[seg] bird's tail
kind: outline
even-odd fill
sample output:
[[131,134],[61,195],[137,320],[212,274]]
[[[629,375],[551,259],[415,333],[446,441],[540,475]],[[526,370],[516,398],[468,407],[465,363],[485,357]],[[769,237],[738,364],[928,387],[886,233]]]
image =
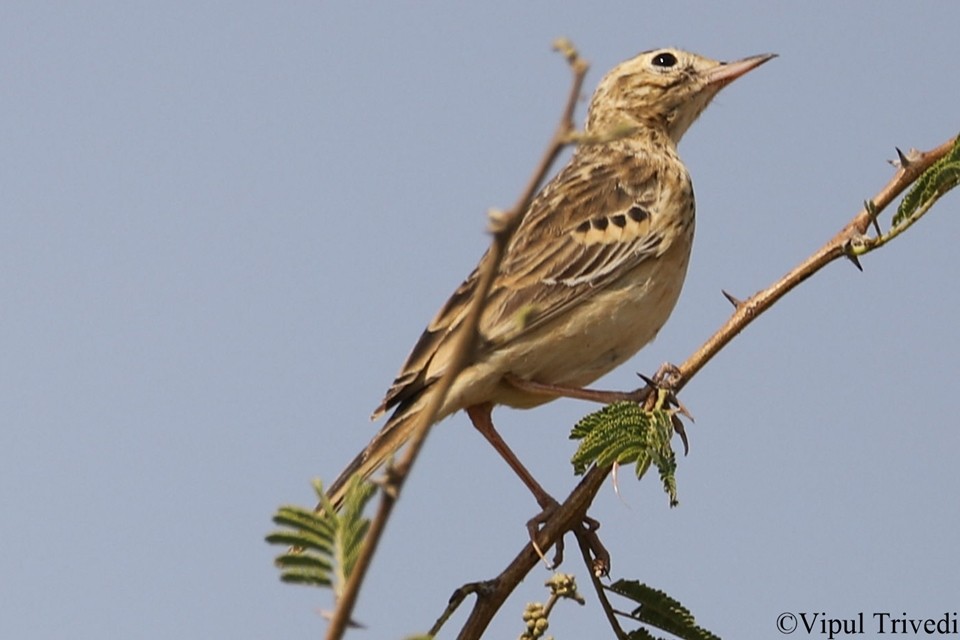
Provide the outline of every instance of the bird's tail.
[[416,402],[413,406],[405,407],[401,406],[393,413],[386,423],[370,442],[351,462],[340,474],[328,488],[326,493],[335,508],[339,509],[351,477],[358,474],[365,480],[375,473],[412,435],[421,414],[422,402]]

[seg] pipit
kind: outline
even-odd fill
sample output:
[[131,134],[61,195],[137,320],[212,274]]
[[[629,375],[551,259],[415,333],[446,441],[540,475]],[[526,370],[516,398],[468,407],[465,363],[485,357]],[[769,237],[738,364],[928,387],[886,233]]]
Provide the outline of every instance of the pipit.
[[[467,366],[454,380],[436,420],[464,409],[480,432],[493,444],[546,508],[552,501],[499,437],[492,424],[491,411],[496,404],[528,409],[563,395],[563,388],[582,388],[618,366],[655,338],[675,307],[685,278],[694,234],[695,202],[690,175],[676,152],[681,137],[723,87],[775,56],[770,53],[725,63],[673,48],[644,52],[612,69],[601,81],[590,102],[584,133],[595,142],[578,146],[567,165],[538,193],[510,242],[490,292],[479,325],[480,342]],[[384,426],[328,489],[334,505],[340,502],[347,478],[355,474],[370,475],[408,439],[435,381],[445,374],[454,336],[477,286],[476,269],[445,304],[421,336],[373,417],[394,410]],[[608,135],[615,130],[628,135]]]

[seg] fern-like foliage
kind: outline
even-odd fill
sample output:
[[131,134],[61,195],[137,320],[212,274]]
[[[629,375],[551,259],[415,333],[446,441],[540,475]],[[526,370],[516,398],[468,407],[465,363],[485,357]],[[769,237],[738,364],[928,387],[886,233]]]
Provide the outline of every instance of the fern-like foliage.
[[677,498],[675,474],[676,468],[676,457],[670,443],[674,431],[671,411],[659,408],[646,410],[634,402],[617,402],[582,418],[574,427],[570,435],[571,439],[581,441],[571,461],[577,474],[582,475],[592,463],[604,467],[616,464],[635,464],[637,477],[641,479],[652,464],[657,467],[664,490],[668,494],[671,506],[676,506]]
[[319,512],[299,506],[281,506],[272,520],[284,529],[270,533],[265,539],[268,543],[288,546],[289,550],[276,558],[275,562],[281,572],[280,579],[285,582],[333,588],[335,595],[338,599],[346,582],[353,569],[370,521],[362,517],[364,507],[377,490],[374,485],[357,477],[352,479],[339,512],[329,502],[319,481],[314,481],[314,487],[323,509]]
[[955,140],[951,151],[925,171],[915,182],[911,189],[903,199],[892,221],[892,226],[896,228],[902,225],[908,226],[921,217],[946,192],[960,184],[960,135]]
[[[636,581],[619,580],[611,585],[604,588],[638,604],[628,615],[630,619],[671,634],[683,640],[720,640],[720,638],[709,631],[698,626],[689,610],[663,592]],[[657,640],[647,628],[640,627],[627,634],[631,640]]]

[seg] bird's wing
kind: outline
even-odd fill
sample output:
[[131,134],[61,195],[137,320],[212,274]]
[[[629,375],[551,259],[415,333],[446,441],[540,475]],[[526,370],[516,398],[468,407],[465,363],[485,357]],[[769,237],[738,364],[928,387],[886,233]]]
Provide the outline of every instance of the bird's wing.
[[[629,158],[593,157],[591,161],[583,161],[581,152],[537,196],[509,245],[490,292],[480,324],[481,343],[478,356],[523,337],[603,289],[644,260],[661,254],[665,232],[655,208],[660,197],[658,167]],[[377,417],[390,408],[415,399],[445,371],[450,338],[464,318],[477,284],[478,267],[458,288],[423,333],[373,417]]]
[[[430,372],[431,364],[443,345],[449,344],[447,340],[463,319],[477,284],[479,265],[457,289],[422,333],[398,375],[385,395],[384,399],[374,412],[370,419],[376,419],[391,408],[416,398],[437,379],[439,373]],[[481,264],[488,258],[486,253],[481,260]]]

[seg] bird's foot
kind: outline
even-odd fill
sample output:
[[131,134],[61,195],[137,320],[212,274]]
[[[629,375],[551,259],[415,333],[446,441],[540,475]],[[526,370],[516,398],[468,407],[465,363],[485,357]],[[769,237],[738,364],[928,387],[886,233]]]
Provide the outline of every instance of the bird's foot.
[[[542,510],[527,522],[527,528],[532,547],[549,570],[554,570],[562,564],[564,553],[564,541],[562,536],[558,538],[554,546],[554,555],[552,560],[547,559],[537,540],[541,530],[559,510],[560,506],[558,502],[549,495],[537,498]],[[600,522],[585,515],[583,521],[574,528],[575,535],[586,540],[593,553],[595,571],[603,571],[604,576],[609,567],[609,556],[595,532],[599,528]]]

